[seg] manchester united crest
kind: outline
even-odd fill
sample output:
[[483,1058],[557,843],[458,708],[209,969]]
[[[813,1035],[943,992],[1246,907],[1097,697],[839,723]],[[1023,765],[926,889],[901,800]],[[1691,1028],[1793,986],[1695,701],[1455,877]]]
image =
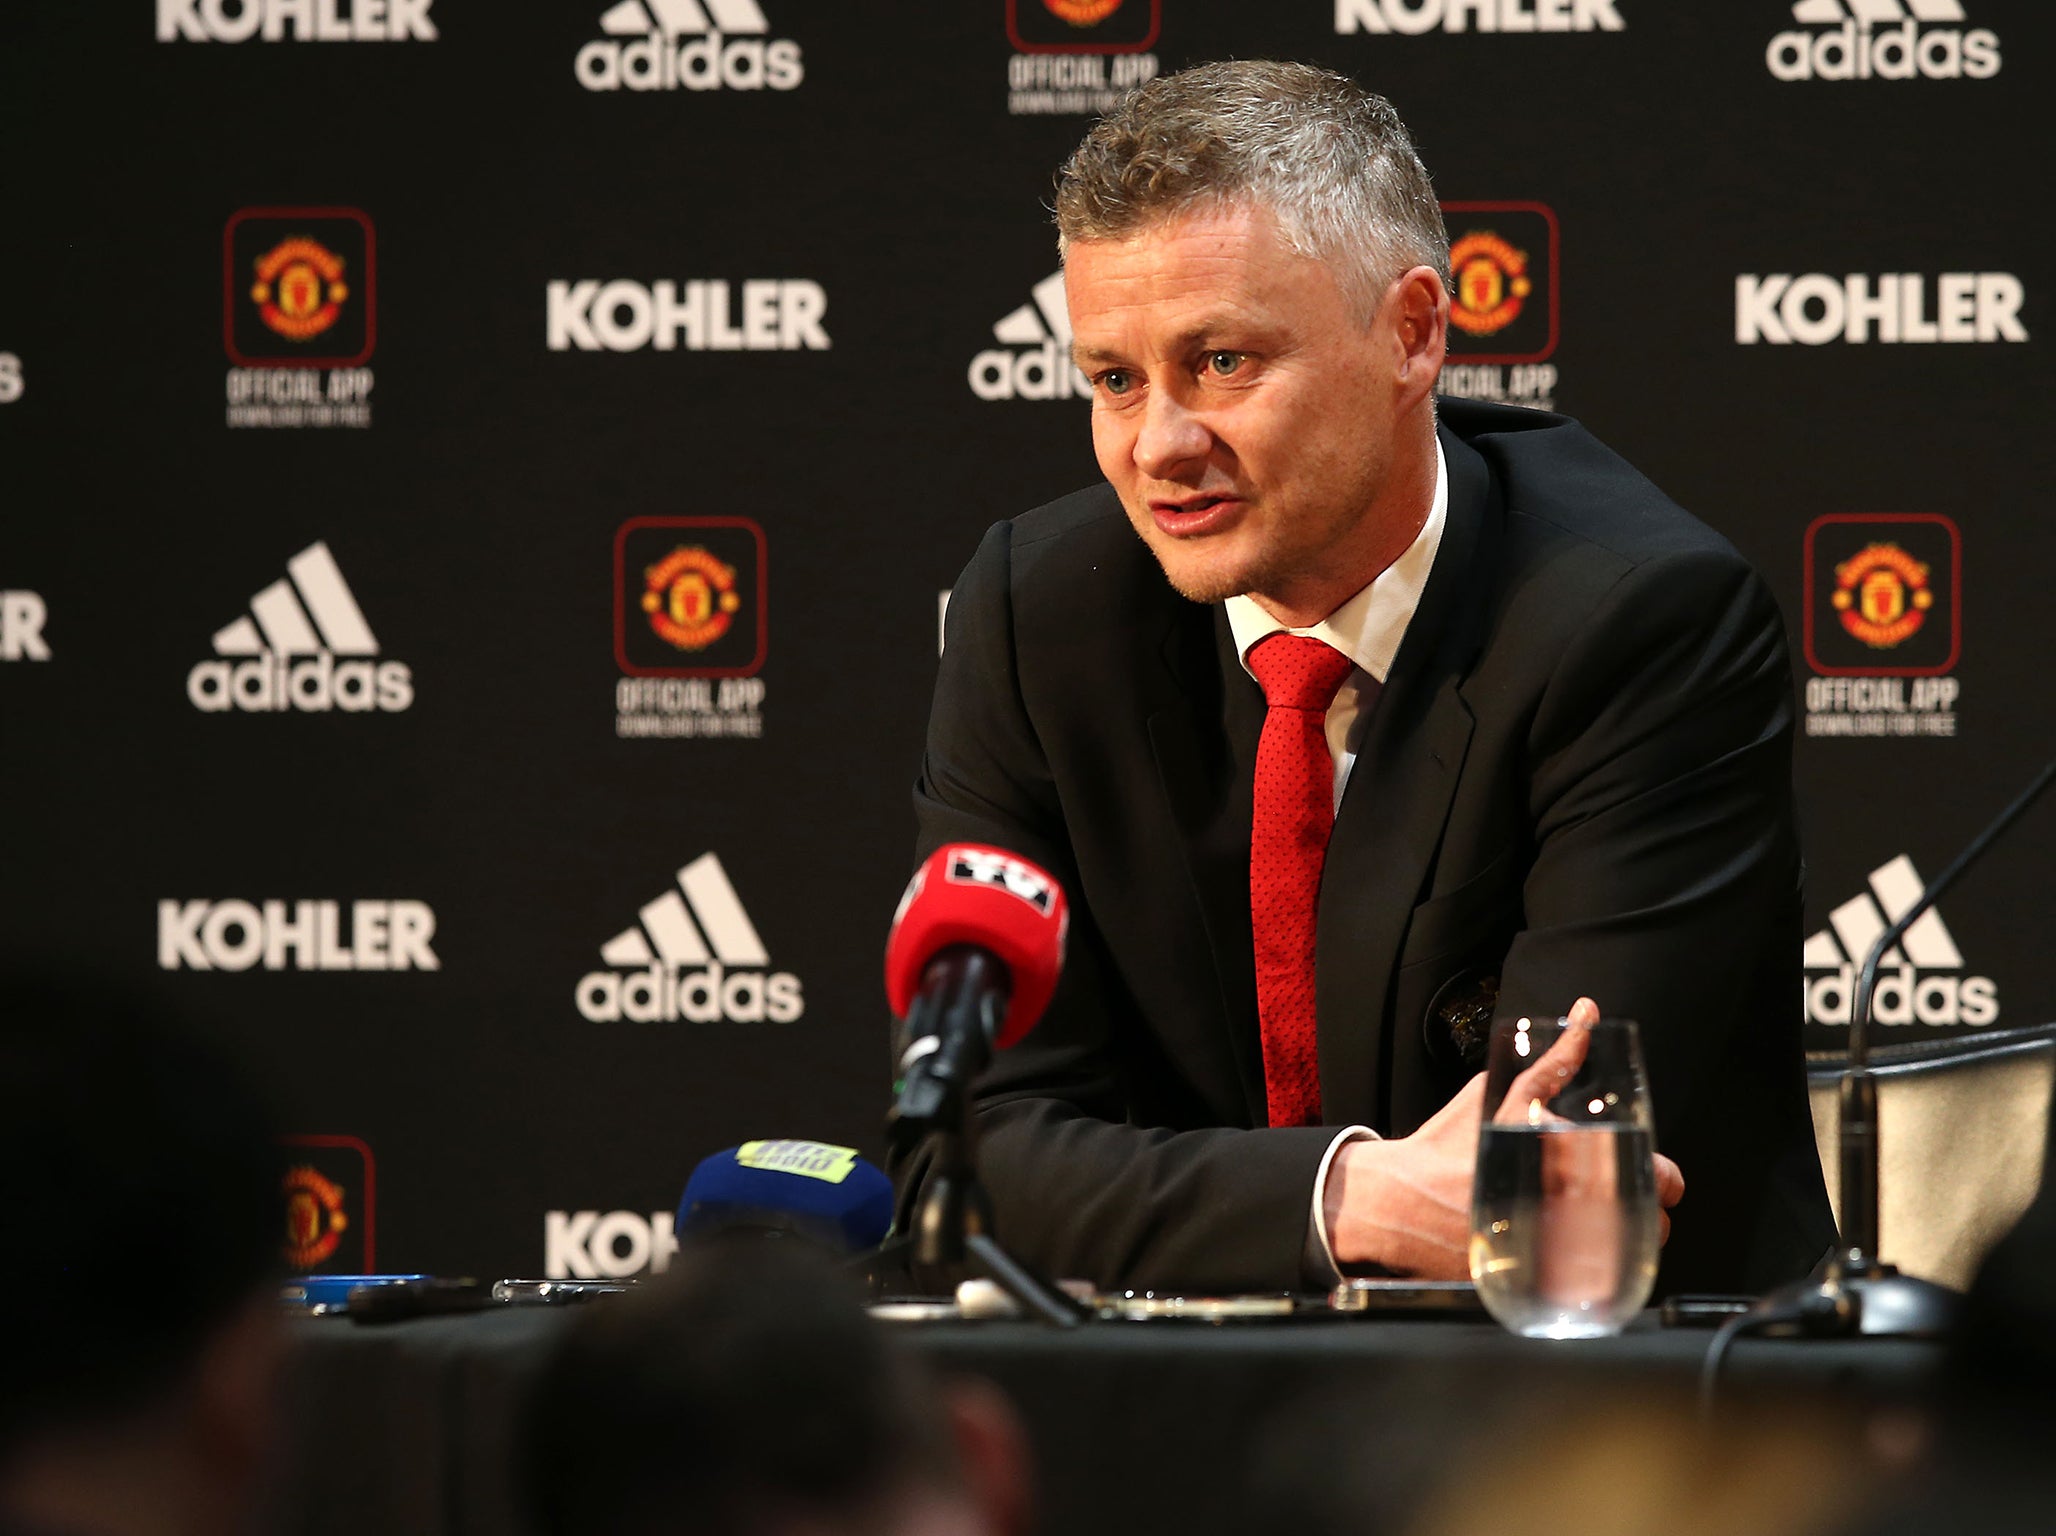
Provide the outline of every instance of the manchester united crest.
[[[1163,0],[1004,0],[1007,37],[1017,51],[1024,53],[1061,53],[1081,55],[1140,55],[1153,46],[1159,34]],[[1124,90],[1155,75],[1157,62],[1152,56],[1118,67],[1086,65],[1051,73],[1017,67],[1012,82],[1016,88],[1034,85],[1062,90],[1091,87],[1093,93]]]
[[728,633],[742,598],[736,590],[736,570],[699,545],[681,545],[644,571],[645,587],[640,601],[653,633],[680,651],[701,652]]
[[1051,14],[1073,26],[1082,27],[1093,26],[1109,17],[1121,7],[1123,0],[1041,0]]
[[1451,246],[1450,263],[1454,285],[1450,322],[1469,336],[1482,337],[1499,334],[1519,316],[1534,287],[1528,272],[1529,254],[1491,230],[1469,233]]
[[1558,224],[1554,212],[1541,202],[1446,202],[1442,206],[1450,239],[1451,306],[1447,358],[1456,366],[1537,364],[1554,354],[1558,336]]
[[708,517],[638,517],[622,525],[615,538],[616,653],[623,672],[631,676],[733,678],[755,675],[765,659],[765,535],[755,522],[738,516]]
[[360,1139],[345,1135],[296,1135],[283,1138],[289,1154],[282,1181],[283,1209],[282,1255],[290,1273],[366,1273],[374,1270],[375,1170],[370,1147]]
[[1929,584],[1931,569],[1893,542],[1873,542],[1835,567],[1835,586],[1830,599],[1844,630],[1874,650],[1894,649],[1919,631],[1935,599]]
[[351,293],[345,279],[345,260],[311,238],[291,236],[254,260],[255,280],[250,294],[262,322],[274,332],[292,341],[305,342],[324,333],[335,323]]
[[1961,536],[1952,519],[1939,514],[1835,514],[1816,518],[1805,535],[1804,641],[1809,666],[1823,677],[1928,677],[1949,673],[1957,662],[1961,636]]
[[224,340],[230,361],[244,368],[340,369],[360,367],[369,360],[375,344],[376,254],[372,223],[363,211],[350,208],[282,207],[242,209],[230,216],[224,231]]
[[285,1210],[285,1257],[288,1268],[295,1273],[311,1272],[327,1262],[337,1251],[350,1224],[345,1209],[344,1187],[305,1164],[291,1167],[284,1176]]

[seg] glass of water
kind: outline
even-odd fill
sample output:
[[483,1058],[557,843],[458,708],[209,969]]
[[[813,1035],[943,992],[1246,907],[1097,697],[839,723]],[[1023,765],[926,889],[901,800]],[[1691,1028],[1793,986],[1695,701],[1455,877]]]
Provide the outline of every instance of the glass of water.
[[1497,1020],[1492,1031],[1471,1216],[1469,1267],[1482,1303],[1503,1326],[1523,1336],[1562,1339],[1614,1335],[1645,1305],[1655,1281],[1659,1244],[1659,1214],[1655,1188],[1653,1119],[1635,1022],[1608,1018],[1587,1027],[1561,1018]]

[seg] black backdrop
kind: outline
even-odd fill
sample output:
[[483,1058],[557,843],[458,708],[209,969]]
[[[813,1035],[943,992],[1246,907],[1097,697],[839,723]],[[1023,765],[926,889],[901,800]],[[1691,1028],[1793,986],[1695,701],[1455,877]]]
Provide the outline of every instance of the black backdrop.
[[[405,1267],[494,1274],[637,1264],[695,1158],[748,1137],[806,1135],[876,1149],[886,1082],[878,953],[910,847],[908,800],[937,644],[937,604],[985,525],[1093,478],[1084,403],[1035,356],[1052,327],[1031,295],[1057,267],[1045,204],[1053,169],[1115,84],[1210,57],[1278,55],[1336,65],[1396,100],[1476,256],[1478,322],[1450,382],[1574,413],[1745,550],[1785,602],[1807,730],[1798,755],[1811,869],[1810,1043],[1834,1049],[1842,962],[1911,870],[1930,875],[2050,749],[2047,326],[2047,6],[2027,0],[1031,0],[852,6],[813,0],[412,0],[146,1],[67,7],[9,7],[0,300],[0,869],[8,947],[152,982],[214,1021],[283,1093],[302,1129],[301,1261]],[[1889,1039],[2051,1018],[2046,818],[1996,854],[1910,949]],[[651,1019],[633,975],[700,942],[726,985],[689,987],[685,1017]],[[259,708],[281,646],[306,707]],[[691,644],[655,634],[644,572],[683,549],[652,599]],[[657,87],[592,89],[624,69]]]

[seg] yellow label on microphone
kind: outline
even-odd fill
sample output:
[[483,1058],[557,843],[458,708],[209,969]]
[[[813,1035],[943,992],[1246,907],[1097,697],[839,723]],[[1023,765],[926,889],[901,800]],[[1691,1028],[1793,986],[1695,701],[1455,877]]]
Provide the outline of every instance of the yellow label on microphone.
[[856,1164],[859,1154],[856,1149],[801,1140],[746,1141],[737,1149],[736,1160],[740,1166],[800,1175],[835,1184],[844,1182]]

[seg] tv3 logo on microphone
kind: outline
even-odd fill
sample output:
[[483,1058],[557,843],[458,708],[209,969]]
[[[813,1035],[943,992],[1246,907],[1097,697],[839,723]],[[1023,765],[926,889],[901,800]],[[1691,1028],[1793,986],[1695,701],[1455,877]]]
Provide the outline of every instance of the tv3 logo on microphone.
[[968,847],[961,847],[952,851],[946,874],[947,881],[1006,891],[1047,917],[1052,911],[1056,900],[1056,888],[1052,881],[1031,865],[1000,853]]
[[600,946],[607,968],[587,973],[578,984],[574,999],[581,1014],[591,1022],[794,1022],[805,1012],[802,982],[795,973],[772,970],[770,956],[717,855],[709,851],[677,871],[675,886],[639,908],[639,921]]

